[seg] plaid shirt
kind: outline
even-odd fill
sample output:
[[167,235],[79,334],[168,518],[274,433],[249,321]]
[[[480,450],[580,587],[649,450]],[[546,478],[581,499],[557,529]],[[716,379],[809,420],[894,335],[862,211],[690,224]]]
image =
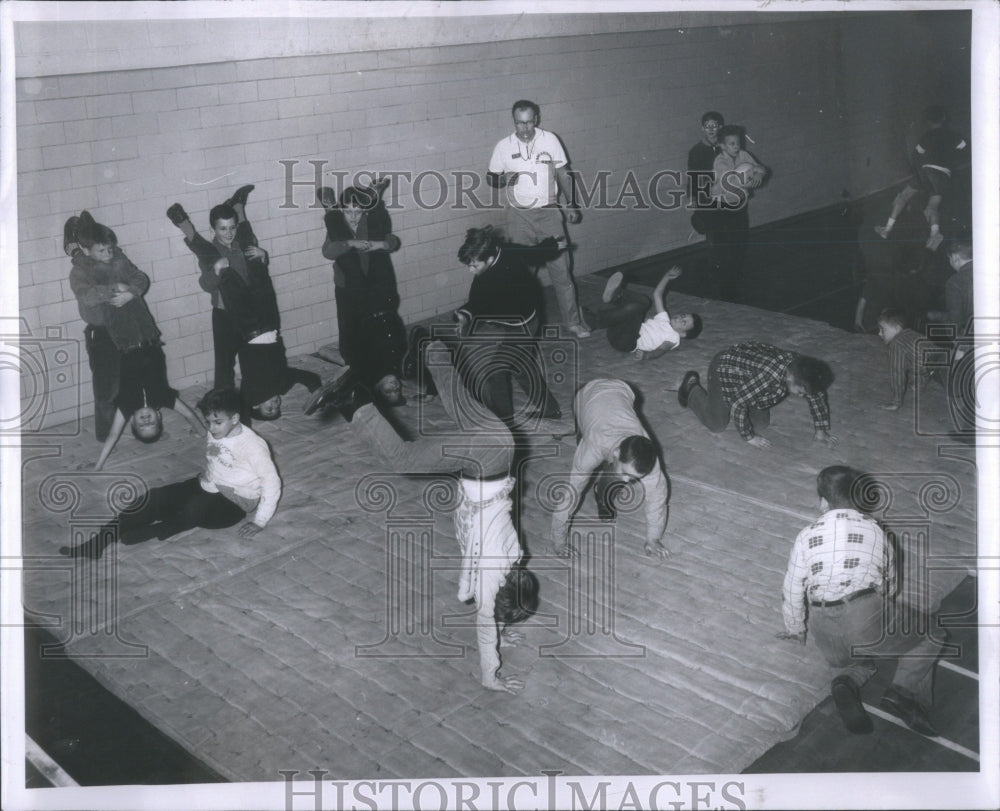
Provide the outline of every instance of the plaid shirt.
[[806,601],[833,601],[870,587],[889,595],[894,594],[896,578],[892,546],[886,540],[882,529],[874,519],[853,509],[834,509],[823,514],[818,520],[801,531],[794,542],[784,580],[782,612],[786,630],[790,633],[800,633],[806,629]]
[[[747,441],[755,436],[749,417],[749,408],[762,410],[771,408],[787,396],[786,373],[789,364],[797,357],[796,353],[779,349],[771,345],[760,343],[744,343],[731,346],[719,355],[716,369],[721,390],[725,401],[730,405],[733,419],[742,438]],[[806,395],[815,430],[829,430],[830,422],[829,411],[825,392],[814,395]]]
[[917,360],[917,344],[921,337],[916,331],[909,329],[903,329],[888,343],[889,353],[889,383],[891,403],[897,406],[902,405],[903,399],[907,386],[908,380],[915,380],[915,371],[918,367]]

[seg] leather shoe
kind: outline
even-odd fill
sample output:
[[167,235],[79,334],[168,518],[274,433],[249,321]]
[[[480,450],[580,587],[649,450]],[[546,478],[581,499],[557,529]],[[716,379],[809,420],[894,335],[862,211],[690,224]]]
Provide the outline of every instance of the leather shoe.
[[358,408],[373,401],[372,393],[353,371],[349,370],[335,381],[324,386],[315,393],[306,404],[304,410],[307,415],[311,414],[321,408],[325,414],[331,411],[338,411],[349,423]]
[[347,422],[351,422],[354,414],[358,409],[367,404],[373,403],[373,397],[371,392],[365,384],[359,380],[355,380],[347,389],[342,391],[335,397],[327,402],[327,406],[336,409],[344,417]]
[[93,533],[89,540],[75,547],[61,546],[59,550],[60,555],[76,559],[86,559],[96,560],[102,557],[106,548],[112,543],[114,537],[109,534],[105,533]]
[[700,378],[698,373],[694,371],[688,371],[684,376],[678,391],[678,401],[682,408],[687,408],[689,399],[690,392],[695,386],[700,385]]
[[897,688],[890,686],[880,701],[881,708],[899,718],[912,730],[922,735],[936,738],[939,734],[928,718],[924,710],[917,701],[902,694]]
[[335,191],[329,187],[324,186],[319,188],[318,187],[316,195],[318,202],[326,209],[331,209],[336,207],[338,203],[337,197]]
[[357,379],[352,370],[348,369],[345,373],[333,381],[318,388],[307,401],[303,409],[305,415],[311,415],[320,409],[334,404],[353,383]]
[[181,224],[189,219],[188,215],[179,203],[175,203],[168,208],[166,213],[171,222],[176,226],[180,226]]
[[232,207],[233,205],[238,204],[246,205],[247,199],[249,194],[256,186],[249,184],[238,188],[230,198],[226,202],[226,204]]
[[831,683],[831,692],[838,711],[845,727],[854,734],[870,734],[873,730],[874,726],[861,701],[858,689],[846,676],[837,676]]

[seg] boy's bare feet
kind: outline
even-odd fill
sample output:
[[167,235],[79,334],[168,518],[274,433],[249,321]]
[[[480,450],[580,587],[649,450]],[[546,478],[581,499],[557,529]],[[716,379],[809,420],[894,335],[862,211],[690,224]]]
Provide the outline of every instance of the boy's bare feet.
[[886,239],[890,231],[887,227],[883,226],[876,226],[874,229],[875,233],[884,239]]

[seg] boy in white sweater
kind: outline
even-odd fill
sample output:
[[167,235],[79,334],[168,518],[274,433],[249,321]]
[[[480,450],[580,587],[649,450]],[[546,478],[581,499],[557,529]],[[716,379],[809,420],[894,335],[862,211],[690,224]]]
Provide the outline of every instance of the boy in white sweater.
[[281,492],[281,482],[265,440],[239,421],[240,397],[233,389],[216,389],[207,393],[197,405],[208,424],[205,470],[200,476],[149,490],[78,547],[62,547],[59,552],[66,556],[100,558],[107,546],[119,540],[130,545],[156,538],[162,540],[192,528],[220,529],[235,526],[253,513],[239,528],[239,536],[250,539],[264,528],[275,512]]

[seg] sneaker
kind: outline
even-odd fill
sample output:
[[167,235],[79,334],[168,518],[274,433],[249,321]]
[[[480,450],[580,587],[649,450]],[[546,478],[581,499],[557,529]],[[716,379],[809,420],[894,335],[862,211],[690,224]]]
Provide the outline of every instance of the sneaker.
[[324,208],[329,209],[335,208],[337,205],[337,197],[333,189],[329,187],[324,186],[317,189],[316,197],[318,201]]
[[678,401],[682,408],[687,408],[691,390],[696,386],[700,385],[700,378],[698,373],[694,371],[686,372],[678,389]]
[[931,251],[936,251],[937,249],[942,243],[944,239],[943,235],[939,232],[934,232],[929,238],[925,244],[926,248]]
[[882,239],[887,239],[889,234],[889,229],[884,226],[876,226],[874,229],[875,233],[879,235]]
[[930,722],[924,710],[917,701],[906,696],[894,686],[890,686],[880,701],[882,709],[899,718],[911,729],[919,734],[930,737],[937,737],[939,733]]
[[831,692],[839,714],[846,728],[854,734],[870,734],[873,730],[874,726],[861,701],[858,689],[846,676],[837,676],[831,683]]
[[608,279],[602,294],[602,301],[606,304],[611,303],[622,284],[624,277],[621,272],[614,272]]
[[248,195],[256,186],[249,184],[238,188],[230,198],[226,202],[227,205],[232,206],[237,204],[246,205]]
[[180,226],[181,224],[190,219],[180,203],[175,203],[168,208],[166,213],[171,222],[176,226]]
[[574,324],[567,327],[568,331],[578,338],[589,338],[592,334],[589,328],[584,324]]

